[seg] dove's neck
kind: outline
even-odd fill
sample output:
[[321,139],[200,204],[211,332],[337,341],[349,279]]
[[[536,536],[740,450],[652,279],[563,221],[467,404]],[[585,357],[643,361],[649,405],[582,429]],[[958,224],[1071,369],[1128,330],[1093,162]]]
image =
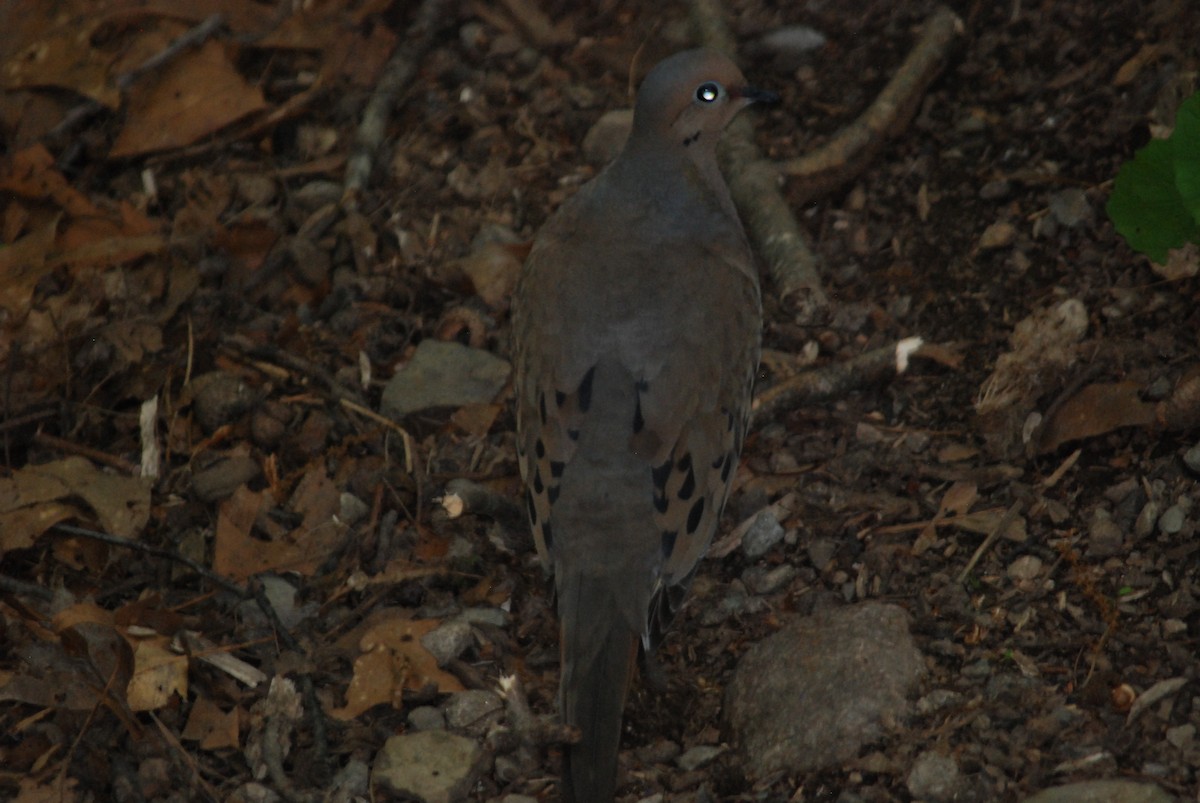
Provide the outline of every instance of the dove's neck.
[[675,203],[697,203],[707,206],[717,205],[730,217],[736,221],[737,216],[726,182],[719,168],[713,143],[693,143],[687,146],[671,142],[649,142],[634,136],[611,166],[615,179],[648,194],[675,199]]

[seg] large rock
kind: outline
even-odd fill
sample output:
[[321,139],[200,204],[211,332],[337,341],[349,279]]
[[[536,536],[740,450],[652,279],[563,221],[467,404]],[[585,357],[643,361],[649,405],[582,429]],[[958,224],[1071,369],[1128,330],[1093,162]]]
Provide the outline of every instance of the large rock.
[[804,772],[835,766],[856,756],[861,746],[876,740],[910,713],[909,695],[926,668],[908,630],[909,614],[896,605],[867,603],[820,613],[794,622],[749,650],[741,660],[727,694],[726,709],[729,726],[750,774],[761,778],[777,771]]
[[385,387],[381,400],[381,413],[397,420],[411,413],[433,408],[492,402],[507,381],[511,368],[507,362],[486,351],[471,348],[458,343],[426,339],[419,344],[409,362],[392,377]]

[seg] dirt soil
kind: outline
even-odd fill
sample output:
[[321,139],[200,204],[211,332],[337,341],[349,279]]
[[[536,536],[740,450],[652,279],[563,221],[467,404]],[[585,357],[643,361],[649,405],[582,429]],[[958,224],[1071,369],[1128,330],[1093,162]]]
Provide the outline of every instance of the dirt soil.
[[[377,415],[384,386],[424,339],[452,340],[508,357],[506,281],[541,222],[595,170],[582,155],[582,138],[604,111],[629,106],[629,68],[687,46],[687,8],[604,0],[584,13],[561,1],[533,4],[564,24],[558,35],[519,24],[525,3],[468,3],[434,38],[405,87],[357,215],[337,211],[346,159],[386,46],[346,52],[228,40],[236,70],[263,89],[265,107],[283,108],[318,71],[325,84],[252,133],[109,158],[129,109],[103,111],[72,136],[48,131],[78,99],[31,88],[5,95],[6,160],[43,141],[44,199],[0,190],[6,244],[29,241],[49,196],[66,210],[49,237],[83,214],[62,200],[72,190],[106,211],[124,203],[154,226],[117,228],[122,237],[168,235],[168,244],[123,261],[107,250],[86,264],[45,262],[26,287],[24,307],[6,302],[1,335],[4,541],[0,543],[0,798],[101,800],[224,800],[253,780],[301,800],[354,758],[369,761],[414,710],[516,674],[536,716],[554,713],[557,637],[548,585],[518,521],[474,514],[451,519],[437,501],[456,477],[518,499],[511,397],[408,415],[404,435]],[[736,549],[703,563],[690,600],[659,655],[666,691],[636,685],[628,707],[623,800],[912,800],[906,779],[916,756],[930,749],[953,756],[967,781],[958,800],[1012,800],[1071,779],[1131,777],[1196,800],[1200,759],[1198,467],[1185,461],[1199,429],[1135,420],[1138,406],[1174,399],[1200,361],[1200,280],[1164,280],[1120,239],[1103,210],[1117,170],[1170,116],[1200,66],[1200,10],[1189,0],[962,2],[951,3],[966,31],[911,118],[848,185],[792,209],[819,259],[830,308],[818,321],[799,320],[766,281],[763,390],[801,369],[834,365],[911,335],[937,346],[902,374],[756,419],[720,536],[775,502],[787,537],[758,559]],[[721,697],[740,655],[793,616],[869,598],[904,606],[929,670],[919,695],[938,698],[845,766],[805,775],[749,779],[735,748],[691,772],[672,762],[680,749],[727,743]],[[729,1],[745,75],[783,100],[751,114],[762,154],[781,161],[814,150],[862,112],[902,63],[932,3]],[[1014,408],[988,418],[974,407],[1020,321],[1073,299],[1082,304],[1086,331],[1052,369],[1031,366]],[[323,735],[302,715],[279,737],[266,690],[202,658],[228,653],[267,678],[288,676],[326,711]],[[469,799],[518,794],[553,800],[558,748],[543,743],[515,775],[488,762]],[[330,25],[357,29],[366,43],[405,41],[416,3],[328,4]],[[357,711],[346,689],[369,678],[363,637],[384,612],[412,625],[391,647],[390,685]],[[469,648],[439,669],[411,644],[464,609],[502,609],[509,618],[476,624]],[[134,481],[147,450],[138,416],[153,397],[161,470],[144,495],[97,484]],[[801,23],[824,34],[825,45],[799,57],[752,46],[767,32]],[[278,620],[235,593],[261,571]],[[64,490],[29,498],[32,468],[48,463]],[[1061,442],[1022,438],[1037,412],[1067,433]],[[287,790],[247,744],[278,744]],[[1073,405],[1081,389],[1119,384],[1126,393]],[[126,537],[151,552],[60,528],[64,524]],[[164,658],[154,681],[139,656],[154,643]],[[756,578],[785,565],[782,587],[757,588]]]

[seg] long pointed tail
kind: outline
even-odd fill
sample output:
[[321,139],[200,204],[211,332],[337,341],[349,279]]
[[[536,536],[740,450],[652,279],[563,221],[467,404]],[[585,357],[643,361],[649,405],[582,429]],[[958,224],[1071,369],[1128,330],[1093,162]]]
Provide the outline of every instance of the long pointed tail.
[[624,707],[637,652],[638,637],[619,610],[610,581],[578,575],[559,589],[560,640],[562,660],[560,703],[563,721],[581,729],[582,741],[568,748],[563,757],[562,799],[566,803],[612,803],[615,796],[617,763]]

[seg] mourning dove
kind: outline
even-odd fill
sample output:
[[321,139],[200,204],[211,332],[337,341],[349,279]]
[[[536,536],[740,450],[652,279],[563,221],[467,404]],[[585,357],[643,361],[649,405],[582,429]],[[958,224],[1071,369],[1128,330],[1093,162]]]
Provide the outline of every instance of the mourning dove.
[[657,646],[712,538],[731,485],[746,428],[760,348],[761,300],[751,251],[717,163],[715,146],[724,127],[746,105],[775,96],[749,87],[735,64],[715,51],[691,49],[664,60],[647,75],[637,95],[632,131],[619,157],[564,204],[540,230],[519,281],[513,307],[518,449],[531,523],[541,560],[554,574],[560,630],[561,678],[559,701],[562,721],[581,730],[581,741],[565,750],[562,797],[580,803],[613,801],[624,704],[639,643],[647,656]]

